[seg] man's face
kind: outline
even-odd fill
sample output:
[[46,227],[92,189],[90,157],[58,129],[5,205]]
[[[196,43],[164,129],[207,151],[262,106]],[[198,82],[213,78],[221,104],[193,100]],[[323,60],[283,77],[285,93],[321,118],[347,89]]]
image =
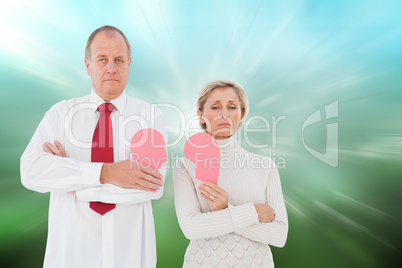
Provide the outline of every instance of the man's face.
[[112,100],[120,96],[124,89],[127,83],[130,71],[131,60],[128,55],[128,50],[123,37],[118,32],[112,32],[102,31],[96,35],[90,47],[90,59],[85,59],[85,66],[86,64],[88,74],[91,78],[94,90],[100,97],[106,101]]

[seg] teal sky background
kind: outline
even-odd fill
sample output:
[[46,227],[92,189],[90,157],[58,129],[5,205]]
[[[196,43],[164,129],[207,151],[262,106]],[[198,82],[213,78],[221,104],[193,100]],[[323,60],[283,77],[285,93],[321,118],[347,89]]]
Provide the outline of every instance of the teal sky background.
[[[402,218],[400,206],[402,202],[402,34],[401,1],[322,1],[316,0],[294,1],[220,1],[170,1],[166,0],[130,1],[6,1],[0,0],[0,88],[2,96],[0,175],[0,267],[42,267],[47,231],[48,194],[39,194],[26,189],[20,184],[19,159],[45,112],[58,101],[88,94],[92,85],[84,67],[84,51],[86,40],[94,29],[107,24],[121,28],[131,42],[133,54],[130,78],[126,90],[129,95],[160,105],[174,105],[181,112],[165,107],[161,108],[168,122],[169,140],[178,142],[168,148],[171,166],[175,157],[182,156],[185,137],[179,133],[195,114],[195,104],[198,91],[203,84],[213,79],[229,79],[239,82],[247,91],[250,104],[249,129],[262,129],[248,134],[249,145],[242,130],[240,138],[245,149],[272,157],[278,163],[289,219],[289,233],[286,247],[279,249],[272,247],[276,267],[401,267]],[[164,196],[153,203],[157,238],[158,267],[181,267],[188,241],[182,234],[175,215],[171,170],[168,171]],[[302,131],[303,123],[319,109],[323,120],[304,128],[304,143],[319,153],[327,153],[338,160],[335,168],[316,158],[303,146]],[[338,124],[338,148],[326,145],[327,124]],[[326,120],[325,106],[337,101],[338,116]],[[256,148],[249,143],[268,145],[264,148]],[[264,129],[263,119],[267,120],[269,127]],[[190,126],[198,125],[195,120]]]

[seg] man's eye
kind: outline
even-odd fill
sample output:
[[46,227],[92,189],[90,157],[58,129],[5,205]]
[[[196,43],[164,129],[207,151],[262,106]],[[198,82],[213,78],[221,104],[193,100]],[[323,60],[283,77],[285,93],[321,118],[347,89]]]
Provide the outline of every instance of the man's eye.
[[124,61],[121,59],[116,59],[116,62],[120,62],[119,63]]
[[105,62],[105,59],[99,59],[99,62]]

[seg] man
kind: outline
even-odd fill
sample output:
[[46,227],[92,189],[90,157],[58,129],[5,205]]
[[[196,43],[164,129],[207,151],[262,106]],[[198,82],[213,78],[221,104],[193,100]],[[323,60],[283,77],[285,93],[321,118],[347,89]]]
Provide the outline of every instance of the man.
[[[131,62],[131,47],[125,35],[117,28],[110,26],[103,26],[94,31],[88,40],[85,52],[85,64],[93,85],[90,95],[60,102],[53,106],[45,115],[21,158],[21,178],[23,185],[29,189],[40,192],[50,192],[49,225],[44,267],[86,267],[156,267],[156,253],[155,236],[151,200],[160,198],[163,192],[163,178],[166,172],[165,165],[157,171],[130,160],[130,142],[134,134],[141,129],[153,128],[161,133],[166,144],[167,140],[166,123],[160,111],[146,102],[127,96],[124,90],[128,80]],[[46,141],[55,141],[55,147]]]

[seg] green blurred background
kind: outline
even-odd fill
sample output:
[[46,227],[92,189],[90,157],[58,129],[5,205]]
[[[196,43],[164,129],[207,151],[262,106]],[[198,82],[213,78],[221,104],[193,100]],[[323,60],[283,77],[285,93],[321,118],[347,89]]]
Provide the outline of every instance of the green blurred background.
[[[187,120],[183,123],[173,109],[163,108],[169,127],[169,140],[178,142],[169,148],[171,166],[175,157],[181,156],[185,138],[180,135],[180,129],[195,113],[196,96],[201,84],[214,79],[231,79],[241,83],[248,93],[250,104],[250,117],[261,116],[270,123],[270,128],[248,135],[249,143],[269,146],[259,149],[244,142],[244,147],[254,152],[271,156],[281,165],[280,172],[289,219],[289,233],[286,246],[282,249],[272,248],[276,267],[401,267],[402,216],[400,212],[402,177],[402,1],[262,1],[171,1],[165,0],[131,1],[72,1],[0,1],[0,86],[2,95],[0,125],[1,162],[0,187],[0,267],[42,267],[47,231],[48,194],[40,194],[25,189],[20,183],[19,158],[45,112],[58,101],[88,94],[92,86],[84,68],[84,49],[87,38],[94,29],[105,24],[117,26],[127,34],[133,48],[133,61],[127,93],[152,103],[177,105]],[[153,202],[157,239],[158,267],[180,267],[188,242],[182,234],[175,215],[172,179],[169,168],[163,199]],[[327,164],[312,156],[303,146],[302,127],[306,119],[317,110],[321,110],[323,120],[306,128],[304,132],[304,143],[320,153],[330,152],[339,161],[335,167]],[[339,148],[326,148],[326,126],[338,123]],[[338,100],[338,117],[325,119],[324,106]],[[254,129],[263,127],[263,120],[251,120],[249,127]],[[274,130],[272,117],[282,119]]]

